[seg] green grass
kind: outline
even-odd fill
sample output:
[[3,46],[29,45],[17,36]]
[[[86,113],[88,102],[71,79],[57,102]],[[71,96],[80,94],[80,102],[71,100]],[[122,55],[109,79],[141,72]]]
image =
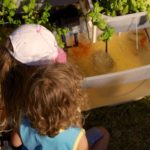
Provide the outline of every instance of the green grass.
[[150,97],[146,97],[139,101],[133,102],[132,102],[115,106],[112,106],[97,108],[83,113],[85,114],[89,114],[85,122],[85,128],[87,129],[93,126],[97,126],[99,125],[103,126],[107,128],[109,132],[111,137],[110,138],[109,149],[107,150],[150,150]]

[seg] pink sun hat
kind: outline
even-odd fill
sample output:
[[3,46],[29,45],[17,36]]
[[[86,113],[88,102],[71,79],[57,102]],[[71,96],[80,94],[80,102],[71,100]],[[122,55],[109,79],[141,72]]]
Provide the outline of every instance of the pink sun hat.
[[12,45],[13,47],[13,51],[9,50],[10,54],[17,60],[24,64],[33,65],[39,65],[53,63],[57,62],[60,63],[65,63],[66,61],[66,55],[64,51],[58,46],[55,38],[51,31],[48,30],[48,29],[41,25],[33,24],[24,24],[26,25],[22,25],[15,30],[9,37]]

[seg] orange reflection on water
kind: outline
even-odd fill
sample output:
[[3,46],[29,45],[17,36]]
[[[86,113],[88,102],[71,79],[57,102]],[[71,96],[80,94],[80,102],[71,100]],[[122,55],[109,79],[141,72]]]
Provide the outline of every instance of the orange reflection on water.
[[79,42],[78,47],[75,47],[71,49],[71,50],[73,54],[76,58],[80,58],[85,57],[90,54],[91,44],[89,43],[83,43]]

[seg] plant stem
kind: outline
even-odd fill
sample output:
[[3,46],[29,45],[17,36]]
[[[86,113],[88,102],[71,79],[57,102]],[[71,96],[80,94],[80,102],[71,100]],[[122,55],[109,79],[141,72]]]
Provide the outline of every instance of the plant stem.
[[108,53],[108,40],[106,40],[105,43],[105,52]]

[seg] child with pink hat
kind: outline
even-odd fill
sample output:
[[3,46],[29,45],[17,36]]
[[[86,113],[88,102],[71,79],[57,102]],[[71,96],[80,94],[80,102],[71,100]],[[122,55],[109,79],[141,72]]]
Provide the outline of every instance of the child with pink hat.
[[[9,37],[6,43],[6,47],[0,47],[0,73],[1,95],[1,99],[0,103],[2,104],[4,109],[2,113],[6,116],[0,117],[0,130],[3,131],[8,125],[13,128],[12,141],[13,146],[19,146],[17,140],[14,140],[19,136],[18,132],[19,126],[22,118],[26,113],[26,109],[25,107],[28,102],[27,98],[25,85],[36,72],[38,77],[38,69],[48,65],[53,67],[58,64],[66,64],[67,61],[65,52],[58,46],[54,36],[49,30],[44,27],[40,25],[32,24],[23,25],[16,29]],[[86,136],[90,139],[89,143],[91,145],[101,139],[102,139],[98,144],[103,147],[103,150],[107,148],[109,138],[107,137],[109,136],[106,130],[96,129],[98,128],[93,128],[87,132]],[[35,150],[41,150],[40,148]],[[21,145],[23,143],[20,141]],[[81,145],[82,148],[82,142]],[[44,72],[45,68],[43,71]]]
[[[0,128],[1,128],[5,127],[8,122],[12,124],[13,124],[13,127],[19,119],[20,112],[22,111],[23,105],[24,89],[24,85],[29,78],[32,74],[38,67],[39,66],[47,64],[60,63],[66,63],[66,55],[64,51],[58,46],[54,36],[48,29],[40,25],[34,24],[26,24],[19,27],[11,34],[6,42],[5,47],[0,47],[0,74],[1,94],[2,98],[0,103],[4,105],[5,107],[5,113],[5,117],[0,117],[0,119],[5,118],[2,122]],[[18,116],[14,115],[14,109],[17,113],[18,111]]]
[[49,30],[44,27],[40,25],[32,24],[27,24],[21,26],[16,30],[9,36],[13,48],[13,52],[8,49],[10,53],[15,59],[24,64],[31,65],[37,65],[50,63],[59,62],[61,63],[66,62],[66,56],[64,52],[57,44],[56,40],[54,36]]

